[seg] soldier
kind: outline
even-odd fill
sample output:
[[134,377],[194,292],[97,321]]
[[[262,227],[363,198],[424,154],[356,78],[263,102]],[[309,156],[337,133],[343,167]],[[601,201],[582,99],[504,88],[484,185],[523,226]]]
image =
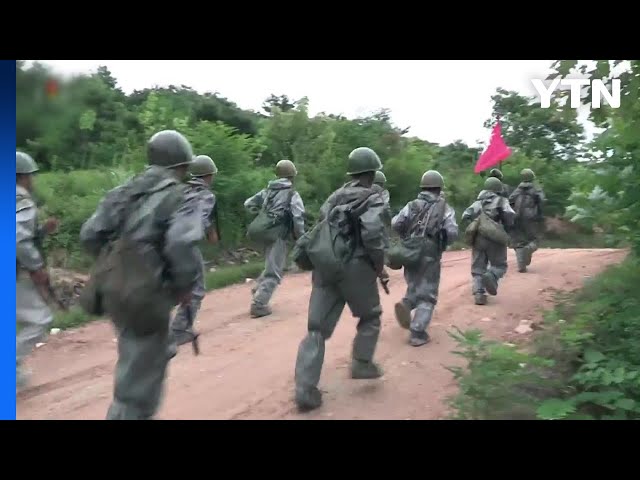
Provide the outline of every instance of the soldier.
[[[508,236],[502,229],[503,240],[497,241],[499,234],[492,239],[478,232],[475,236],[473,243],[472,256],[472,291],[476,305],[485,305],[487,301],[485,291],[492,295],[497,295],[498,282],[505,274],[507,270],[507,250]],[[512,224],[515,214],[509,205],[508,200],[501,196],[502,188],[501,182],[496,177],[488,177],[485,182],[485,189],[481,191],[474,203],[466,209],[462,216],[462,220],[474,220],[484,213],[492,221],[498,223],[490,225],[496,230]],[[486,270],[489,263],[491,268]]]
[[[213,218],[217,199],[210,189],[218,170],[214,162],[209,156],[200,155],[195,158],[190,168],[191,179],[187,182],[188,188],[187,192],[188,202],[192,202],[191,197],[200,205],[203,230],[208,243],[213,244],[218,242],[218,223],[217,215]],[[192,294],[192,299],[189,306],[183,305],[179,307],[172,324],[172,329],[177,345],[181,345],[190,341],[197,335],[194,331],[193,326],[203,298],[205,294],[205,267],[201,252],[198,248],[198,254],[201,265]]]
[[323,403],[321,393],[317,388],[320,378],[324,359],[325,343],[332,335],[346,303],[354,317],[359,319],[352,349],[351,378],[356,379],[374,379],[383,375],[382,370],[373,360],[380,329],[382,311],[376,280],[388,281],[388,275],[384,268],[385,227],[384,223],[385,207],[380,188],[373,185],[375,173],[381,166],[380,158],[372,149],[361,147],[352,151],[348,160],[348,172],[352,180],[330,195],[320,210],[320,219],[331,218],[332,212],[342,206],[359,203],[358,231],[352,230],[348,242],[353,247],[344,266],[343,274],[338,280],[326,278],[314,267],[308,317],[308,333],[299,346],[295,370],[295,401],[301,412],[317,408]]
[[50,285],[49,278],[41,245],[44,236],[55,232],[58,226],[58,219],[50,218],[40,227],[37,221],[37,208],[32,196],[34,189],[33,177],[38,170],[38,166],[30,155],[16,151],[16,321],[19,331],[16,337],[16,389],[22,388],[27,382],[26,375],[21,366],[24,359],[33,349],[37,343],[42,342],[48,335],[48,329],[53,320],[52,313],[46,301]]
[[[429,342],[430,338],[427,332],[427,328],[430,322],[437,302],[440,278],[442,252],[458,238],[458,226],[456,222],[454,209],[447,204],[441,192],[444,187],[444,180],[439,172],[431,170],[424,173],[420,183],[421,191],[416,199],[409,202],[392,220],[393,229],[403,238],[416,237],[424,237],[425,241],[421,246],[423,256],[417,264],[404,267],[404,275],[407,285],[407,290],[403,300],[395,305],[396,320],[404,328],[410,330],[409,344],[413,346],[420,346]],[[412,319],[411,310],[416,310]]]
[[531,262],[533,253],[537,250],[537,242],[538,230],[543,219],[542,206],[545,197],[542,189],[534,185],[535,175],[531,169],[522,169],[521,174],[521,182],[509,197],[509,201],[515,212],[516,216],[514,225],[510,233],[513,247],[515,251],[519,272],[524,273]]
[[503,174],[500,169],[495,168],[490,171],[489,176],[490,177],[494,177],[499,179],[502,183],[502,190],[499,194],[508,199],[511,192],[511,188],[508,185],[503,182]]
[[374,184],[379,186],[383,189],[382,196],[385,203],[388,207],[390,200],[390,195],[388,190],[384,188],[386,183],[386,177],[382,171],[376,171],[375,175]]
[[245,201],[244,206],[251,214],[256,214],[264,207],[275,214],[290,218],[292,225],[285,236],[265,246],[265,267],[252,290],[252,302],[249,314],[254,318],[262,317],[270,315],[272,311],[269,305],[270,300],[277,287],[282,281],[283,273],[288,257],[288,241],[297,239],[304,234],[304,205],[300,195],[294,190],[293,181],[297,174],[297,170],[292,161],[282,160],[276,164],[276,172],[277,180],[270,181],[267,187]]
[[140,420],[153,418],[160,405],[168,363],[176,352],[172,349],[169,331],[171,309],[177,304],[189,305],[196,278],[203,268],[196,244],[203,236],[201,210],[194,196],[186,196],[183,181],[193,160],[191,145],[184,136],[174,130],[165,130],[152,135],[147,145],[148,168],[125,184],[108,192],[92,215],[82,227],[80,236],[83,246],[98,259],[92,280],[96,285],[90,289],[95,294],[86,310],[108,314],[112,319],[118,333],[118,355],[114,384],[114,397],[107,414],[107,419]]

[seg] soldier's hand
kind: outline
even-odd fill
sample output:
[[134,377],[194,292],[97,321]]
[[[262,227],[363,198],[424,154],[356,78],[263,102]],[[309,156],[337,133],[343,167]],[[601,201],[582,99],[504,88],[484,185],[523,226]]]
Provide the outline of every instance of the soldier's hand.
[[215,244],[219,242],[219,238],[216,231],[214,230],[208,234],[208,242],[211,244]]
[[47,270],[43,268],[39,270],[31,272],[30,273],[31,278],[34,283],[35,284],[39,286],[46,286],[49,282],[49,276]]
[[59,224],[59,220],[54,217],[50,217],[52,218],[47,219],[44,224],[43,227],[44,231],[48,234],[52,234],[56,232],[58,228]]

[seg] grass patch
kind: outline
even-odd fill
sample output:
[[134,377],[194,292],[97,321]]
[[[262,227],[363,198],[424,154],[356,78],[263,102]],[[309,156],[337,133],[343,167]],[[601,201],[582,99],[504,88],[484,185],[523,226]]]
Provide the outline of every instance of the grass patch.
[[546,313],[543,329],[526,348],[518,348],[499,342],[483,339],[479,331],[451,332],[459,346],[455,353],[468,360],[465,368],[450,367],[461,389],[449,400],[457,419],[640,419],[640,296],[636,293],[640,287],[640,261],[630,257],[619,265],[613,266],[591,280],[579,291],[566,297],[556,308]]

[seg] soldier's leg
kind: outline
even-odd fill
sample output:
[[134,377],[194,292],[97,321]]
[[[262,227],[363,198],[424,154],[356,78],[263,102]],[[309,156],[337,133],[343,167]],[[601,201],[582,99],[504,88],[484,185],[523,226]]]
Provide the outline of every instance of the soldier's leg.
[[168,345],[170,341],[168,330],[162,330],[146,336],[138,336],[126,328],[118,330],[118,357],[114,379],[114,397],[107,414],[107,420],[144,420],[151,419],[156,413],[160,405],[162,397],[167,368],[170,358]]
[[287,244],[285,239],[278,239],[274,244],[268,247],[266,251],[265,268],[261,279],[253,296],[251,311],[251,316],[258,317],[268,315],[272,312],[269,307],[269,303],[274,292],[283,279],[284,267],[287,260]]
[[410,268],[404,267],[404,276],[407,288],[405,295],[401,301],[395,304],[395,317],[400,326],[405,329],[409,329],[411,321],[411,312],[416,308],[417,302],[417,292],[416,287],[418,283],[421,272],[419,268]]
[[493,288],[495,292],[489,291],[493,295],[497,294],[497,290],[500,279],[506,274],[508,265],[507,264],[507,245],[500,245],[494,242],[493,242],[487,247],[487,252],[490,264],[490,268],[484,278],[485,280],[485,287],[489,290],[487,286],[487,282],[491,282],[491,288]]
[[380,330],[382,307],[381,309],[376,273],[370,264],[362,258],[355,258],[347,266],[345,279],[340,283],[339,288],[349,307],[353,316],[359,319],[357,326],[357,332],[352,345],[352,378],[363,379],[378,378],[383,374],[380,368],[373,360]]
[[437,303],[440,278],[441,265],[439,261],[425,263],[423,266],[423,274],[417,286],[417,305],[410,327],[410,339],[409,341],[412,346],[420,346],[426,344],[429,340],[427,329],[431,321],[434,310]]
[[529,256],[528,247],[527,235],[522,224],[521,223],[512,230],[511,237],[517,264],[518,271],[522,273],[526,272],[528,263],[527,262],[527,257]]
[[[194,329],[195,319],[200,308],[201,304],[206,292],[205,287],[205,274],[204,261],[202,261],[200,269],[196,278],[196,282],[192,291],[192,299],[190,303],[190,313],[186,307],[181,305],[178,308],[172,323],[172,335],[178,346],[189,342],[192,340],[195,333]],[[189,312],[191,316],[191,323],[189,320]]]
[[524,257],[525,265],[529,266],[531,262],[533,254],[538,248],[538,240],[537,242],[539,224],[536,222],[530,222],[527,226],[527,239],[526,252]]
[[295,382],[296,386],[295,397],[298,407],[303,410],[309,410],[321,406],[321,394],[317,387],[320,380],[325,350],[325,342],[331,337],[344,308],[345,302],[340,293],[334,285],[322,285],[314,273],[313,285],[309,303],[308,322],[308,333],[300,343],[297,355],[295,370]]
[[44,341],[48,336],[50,326],[53,320],[53,316],[49,307],[26,272],[21,272],[16,283],[16,321],[19,331],[16,336],[16,380],[18,388],[26,384],[26,377],[21,368],[24,358],[31,353],[37,343]]
[[486,295],[482,280],[483,276],[487,272],[488,257],[484,248],[484,242],[482,239],[478,238],[472,250],[472,263],[471,267],[472,281],[472,293],[474,296],[475,303],[478,305],[482,305],[486,304]]

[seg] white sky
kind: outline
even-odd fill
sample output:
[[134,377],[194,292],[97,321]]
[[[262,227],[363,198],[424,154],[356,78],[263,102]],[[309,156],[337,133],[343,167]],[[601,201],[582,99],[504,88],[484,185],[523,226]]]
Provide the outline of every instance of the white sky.
[[482,126],[491,113],[491,96],[499,86],[531,96],[536,95],[530,80],[534,78],[544,79],[550,71],[551,60],[453,60],[445,61],[423,60],[272,60],[41,60],[60,74],[73,74],[94,71],[100,65],[106,66],[117,80],[120,87],[126,92],[155,86],[186,85],[202,93],[207,91],[216,92],[244,108],[259,111],[264,100],[271,94],[284,94],[293,99],[308,96],[311,116],[321,111],[350,117],[365,115],[381,108],[390,108],[393,121],[399,128],[411,127],[409,134],[435,143],[446,144],[459,139],[472,146],[489,140],[490,131]]

